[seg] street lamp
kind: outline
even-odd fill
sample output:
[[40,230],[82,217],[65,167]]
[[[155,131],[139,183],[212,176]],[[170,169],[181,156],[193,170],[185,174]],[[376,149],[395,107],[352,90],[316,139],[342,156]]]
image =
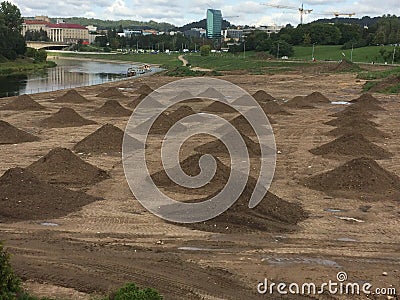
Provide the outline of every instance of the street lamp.
[[312,50],[312,61],[316,60],[315,59],[314,57],[315,47],[315,43],[313,43],[312,47],[313,45]]

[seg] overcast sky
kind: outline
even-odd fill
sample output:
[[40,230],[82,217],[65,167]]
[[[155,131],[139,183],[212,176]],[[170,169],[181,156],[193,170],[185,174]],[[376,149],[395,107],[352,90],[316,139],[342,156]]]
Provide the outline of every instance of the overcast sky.
[[[191,0],[111,0],[65,0],[61,1],[47,0],[34,1],[30,0],[10,0],[20,8],[23,16],[47,15],[51,17],[66,17],[77,16],[116,20],[123,19],[128,19],[144,21],[153,20],[160,22],[165,21],[179,26],[205,18],[207,8],[221,9],[223,16],[233,24],[262,25],[269,25],[273,24],[282,25],[290,23],[296,26],[299,22],[299,13],[294,9],[278,9],[260,5],[260,3],[269,3],[297,7],[301,6],[301,1],[287,0],[256,1],[252,0]],[[312,13],[305,16],[305,23],[323,17],[325,13],[332,12],[355,13],[357,18],[365,15],[374,16],[385,14],[393,14],[400,15],[400,9],[399,0],[387,0],[383,1],[369,0],[309,0],[303,4],[305,9],[313,9]]]

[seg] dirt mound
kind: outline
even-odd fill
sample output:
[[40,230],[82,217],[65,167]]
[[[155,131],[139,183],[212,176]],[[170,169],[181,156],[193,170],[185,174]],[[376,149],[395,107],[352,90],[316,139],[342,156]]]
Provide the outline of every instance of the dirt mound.
[[374,195],[373,199],[377,201],[381,199],[384,196],[392,197],[395,194],[399,194],[400,190],[400,178],[396,175],[386,170],[373,160],[369,158],[361,157],[352,160],[332,170],[312,177],[305,180],[306,186],[318,190],[328,193],[326,194],[351,196],[364,198],[369,195]]
[[[243,136],[255,136],[255,132],[253,128],[247,120],[243,115],[240,115],[229,121]],[[226,124],[217,129],[217,132],[222,133],[229,133],[231,130],[228,124]]]
[[376,117],[370,113],[366,110],[363,110],[361,109],[357,106],[349,105],[351,106],[347,106],[345,109],[333,114],[329,115],[330,117],[347,118],[357,118],[359,117],[367,119],[374,118]]
[[383,132],[375,127],[367,124],[361,124],[356,122],[352,123],[350,122],[345,126],[336,128],[328,132],[327,131],[327,135],[335,136],[339,136],[353,134],[360,134],[369,139],[370,138],[374,139],[375,138],[386,138],[389,136]]
[[387,110],[378,105],[371,103],[370,103],[357,102],[349,106],[350,107],[353,109],[357,109],[360,111],[385,111]]
[[51,183],[64,185],[83,186],[94,184],[108,178],[110,178],[106,171],[100,169],[86,162],[76,155],[71,150],[64,148],[55,148],[43,157],[26,168],[27,170],[31,172],[41,180]]
[[252,95],[255,100],[259,102],[264,102],[275,101],[275,98],[263,90],[259,90]]
[[154,90],[146,84],[142,84],[135,92],[136,94],[147,95],[153,92]]
[[[161,113],[159,117],[153,122],[153,119],[150,119],[139,125],[134,129],[134,132],[144,134],[145,132],[145,128],[147,128],[152,122],[152,125],[149,131],[150,134],[165,135],[168,131],[175,123],[164,111],[163,113]],[[186,130],[187,129],[184,125],[180,124],[175,125],[176,130],[177,130],[181,132]]]
[[232,102],[233,105],[246,106],[255,106],[254,100],[251,99],[251,96],[247,95],[242,95],[242,96],[238,98]]
[[35,101],[28,95],[24,94],[25,95],[18,96],[16,99],[9,103],[1,107],[0,110],[17,110],[36,111],[45,110],[46,108]]
[[365,93],[363,94],[357,98],[350,101],[352,103],[357,103],[361,102],[362,103],[366,103],[380,105],[381,103],[381,101],[380,101],[369,93]]
[[221,102],[217,101],[214,102],[204,108],[203,110],[207,112],[220,113],[231,113],[236,112],[236,110],[230,106]]
[[318,104],[331,103],[331,101],[325,96],[319,92],[314,92],[310,94],[304,97],[303,96],[304,101],[309,103],[312,104]]
[[130,116],[132,113],[132,111],[123,107],[118,101],[114,100],[108,100],[104,103],[105,104],[93,112],[97,115],[105,116],[110,117],[119,117]]
[[120,99],[124,99],[129,97],[125,95],[117,88],[115,87],[111,87],[109,88],[103,92],[97,95],[96,97],[107,98]]
[[[307,217],[307,215],[300,205],[288,202],[283,200],[268,191],[260,204],[253,209],[248,208],[248,203],[252,193],[256,185],[256,179],[249,178],[246,186],[239,198],[226,212],[210,220],[204,222],[192,224],[179,224],[191,228],[205,231],[229,233],[242,232],[257,230],[272,232],[284,232],[296,229],[296,224]],[[205,198],[195,200],[196,202],[211,198],[221,190],[229,179],[230,169],[215,157],[217,164],[217,171],[213,179],[207,185],[197,189],[185,189],[173,183],[164,170],[151,175],[154,181],[157,185],[169,190],[195,195],[210,195]],[[194,176],[200,173],[198,162],[202,155],[198,154],[189,157],[181,162],[181,167],[187,175]],[[163,208],[167,211],[176,209],[173,204],[172,206]]]
[[260,103],[260,105],[263,110],[267,115],[271,114],[284,115],[292,115],[292,114],[285,110],[282,106],[277,103],[273,101],[268,101],[270,102]]
[[147,96],[146,102],[146,106],[150,108],[164,108],[164,105],[159,102],[152,97],[144,94],[143,94],[141,95],[140,95],[135,99],[128,104],[128,107],[135,109]]
[[[124,132],[120,129],[110,124],[106,124],[101,127],[91,134],[86,137],[75,145],[73,149],[76,153],[97,154],[105,154],[122,153],[122,145],[124,136]],[[130,136],[126,136],[126,142],[130,144],[128,144],[130,149],[134,150],[142,148],[142,143],[136,139]]]
[[349,61],[344,59],[345,60],[343,60],[331,69],[332,71],[341,72],[348,71],[359,70],[360,68],[355,64]]
[[128,104],[127,106],[133,109],[137,107],[141,101],[147,97],[147,95],[146,94],[142,94],[140,95]]
[[192,99],[193,97],[193,95],[188,91],[185,90],[181,92],[170,100],[172,102],[185,100]]
[[373,86],[369,89],[369,92],[391,92],[389,91],[393,88],[397,90],[399,89],[397,88],[400,84],[400,76],[393,76],[395,77],[390,77],[383,80],[379,82]]
[[385,159],[389,158],[393,155],[384,149],[372,143],[368,140],[362,135],[358,133],[352,134],[347,134],[336,139],[328,143],[313,149],[310,152],[317,155],[322,155],[333,156],[338,158],[342,158],[343,156],[362,157],[368,157],[374,159]]
[[324,124],[337,127],[337,126],[344,127],[344,126],[351,127],[356,126],[354,127],[361,126],[368,126],[377,127],[380,125],[362,116],[356,115],[351,116],[345,115],[341,117],[340,117],[324,123]]
[[39,180],[33,173],[21,168],[13,168],[5,172],[0,178],[0,220],[9,222],[12,221],[37,220],[43,220],[61,217],[73,212],[77,211],[82,207],[90,203],[101,199],[86,194],[55,186]]
[[[212,141],[202,145],[195,148],[195,151],[205,154],[213,154],[217,156],[229,156],[229,152],[224,144],[221,140],[216,138]],[[261,149],[259,144],[255,142],[251,139],[246,136],[242,136],[247,148],[250,157],[256,157],[261,158]],[[267,150],[271,150],[264,154],[267,155],[273,154],[272,148]],[[229,133],[222,138],[230,138],[228,137],[233,134]]]
[[89,102],[86,98],[79,94],[76,90],[72,89],[63,95],[55,99],[53,102],[58,103],[66,103],[77,104]]
[[98,124],[94,121],[86,119],[81,116],[74,110],[70,108],[61,108],[58,112],[40,122],[41,126],[52,128],[74,127],[78,127],[86,125]]
[[203,92],[197,95],[197,98],[201,98],[216,99],[225,99],[225,96],[221,93],[215,89],[210,87],[211,88],[208,88]]
[[185,117],[189,116],[195,113],[192,108],[186,105],[181,105],[180,107],[173,111],[168,113],[168,117],[172,120],[170,121],[174,122],[174,123]]
[[315,107],[313,106],[301,96],[297,96],[292,99],[282,104],[282,106],[295,109],[314,109]]
[[39,138],[31,134],[17,128],[7,122],[0,120],[0,144],[17,144],[27,142],[32,142],[37,141],[40,139]]

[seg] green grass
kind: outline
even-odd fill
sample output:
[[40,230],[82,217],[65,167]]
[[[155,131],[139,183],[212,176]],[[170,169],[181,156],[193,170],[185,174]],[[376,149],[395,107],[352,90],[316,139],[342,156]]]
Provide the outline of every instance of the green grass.
[[[314,57],[318,60],[341,60],[344,56],[341,54],[344,53],[346,58],[350,61],[351,53],[351,49],[342,50],[340,45],[331,46],[321,45],[315,45],[314,53]],[[369,47],[354,48],[353,53],[353,62],[359,62],[370,63],[373,61],[377,63],[385,63],[379,52],[382,47],[380,46],[367,46]],[[307,47],[301,46],[295,46],[293,59],[306,60],[311,60],[312,56],[312,46]],[[390,51],[394,51],[392,46],[383,46]]]
[[168,69],[183,65],[182,62],[178,60],[178,53],[168,54],[132,54],[124,54],[120,53],[112,54],[89,54],[77,53],[53,52],[49,54],[52,56],[65,57],[92,58],[93,59],[116,60],[117,61],[136,62],[152,64],[156,64]]
[[35,72],[46,69],[46,68],[55,67],[56,65],[55,63],[50,61],[48,62],[38,63],[34,63],[33,60],[26,58],[20,58],[16,60],[0,63],[0,76],[7,76],[25,74]]
[[246,53],[245,59],[243,55],[237,56],[230,54],[221,54],[206,56],[201,56],[198,54],[190,54],[185,57],[193,67],[197,67],[219,71],[229,71],[244,70],[248,71],[252,74],[265,74],[274,73],[292,70],[292,67],[307,65],[311,63],[305,62],[272,61],[268,60],[255,58],[254,53]]
[[393,68],[382,71],[369,71],[361,72],[358,76],[358,78],[368,80],[372,80],[386,78],[390,76],[400,76],[400,67],[395,67],[397,68]]

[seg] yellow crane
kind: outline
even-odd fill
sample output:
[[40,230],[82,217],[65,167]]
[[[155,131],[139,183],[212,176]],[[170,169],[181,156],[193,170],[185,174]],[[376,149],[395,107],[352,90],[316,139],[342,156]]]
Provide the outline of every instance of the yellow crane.
[[270,3],[259,3],[262,5],[275,8],[289,9],[292,10],[298,10],[300,15],[300,24],[303,24],[303,15],[308,14],[309,14],[314,10],[312,9],[305,9],[302,3],[301,6],[302,7],[297,7],[282,5],[278,5]]

